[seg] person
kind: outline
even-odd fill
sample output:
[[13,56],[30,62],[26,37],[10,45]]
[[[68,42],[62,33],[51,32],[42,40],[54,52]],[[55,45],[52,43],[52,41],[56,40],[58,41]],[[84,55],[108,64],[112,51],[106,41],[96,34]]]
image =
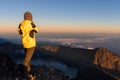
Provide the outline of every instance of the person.
[[33,19],[31,12],[28,11],[24,13],[24,20],[19,24],[18,31],[19,33],[22,37],[22,42],[25,52],[25,57],[22,63],[22,65],[26,67],[27,70],[26,70],[29,74],[31,71],[31,66],[30,62],[36,46],[36,40],[35,33],[39,32],[38,31],[38,27],[35,27],[37,26],[33,23],[32,19]]

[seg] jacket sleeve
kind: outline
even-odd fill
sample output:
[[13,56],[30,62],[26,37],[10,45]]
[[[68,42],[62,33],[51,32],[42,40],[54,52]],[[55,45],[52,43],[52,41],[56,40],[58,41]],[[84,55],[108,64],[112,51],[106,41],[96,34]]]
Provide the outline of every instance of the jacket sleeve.
[[18,32],[21,36],[23,33],[20,27],[22,25],[20,24],[19,23]]
[[32,32],[33,30],[36,34],[38,31],[38,27],[36,27],[36,26],[33,22],[31,24],[33,29]]

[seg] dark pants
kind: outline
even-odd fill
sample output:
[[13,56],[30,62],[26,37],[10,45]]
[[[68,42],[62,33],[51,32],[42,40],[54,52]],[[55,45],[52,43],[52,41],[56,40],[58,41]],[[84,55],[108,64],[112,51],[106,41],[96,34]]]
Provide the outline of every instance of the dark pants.
[[31,67],[30,62],[35,49],[35,47],[31,47],[33,48],[25,48],[25,57],[22,63],[26,68],[27,66],[27,72],[30,72],[31,71]]

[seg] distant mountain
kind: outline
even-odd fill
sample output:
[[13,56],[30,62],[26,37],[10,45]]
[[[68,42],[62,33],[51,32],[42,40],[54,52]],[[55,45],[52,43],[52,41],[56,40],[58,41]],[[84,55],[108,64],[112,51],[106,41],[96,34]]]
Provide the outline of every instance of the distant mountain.
[[98,48],[95,54],[93,63],[97,65],[98,67],[99,65],[99,69],[101,69],[106,72],[106,73],[111,75],[112,76],[117,77],[115,78],[120,79],[120,56],[110,51],[105,48]]
[[1,38],[0,39],[0,44],[7,42],[7,39]]

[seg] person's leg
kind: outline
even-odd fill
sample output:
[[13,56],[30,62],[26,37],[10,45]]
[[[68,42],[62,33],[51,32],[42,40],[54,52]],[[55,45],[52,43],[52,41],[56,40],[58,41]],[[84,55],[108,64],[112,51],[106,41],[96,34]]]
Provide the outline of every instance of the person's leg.
[[24,48],[24,51],[26,55],[27,49],[28,48]]
[[36,47],[31,47],[33,48],[26,48],[25,50],[26,54],[25,52],[25,58],[22,63],[23,65],[27,67],[27,72],[30,72],[31,70],[31,68],[30,61],[34,52],[35,48]]

